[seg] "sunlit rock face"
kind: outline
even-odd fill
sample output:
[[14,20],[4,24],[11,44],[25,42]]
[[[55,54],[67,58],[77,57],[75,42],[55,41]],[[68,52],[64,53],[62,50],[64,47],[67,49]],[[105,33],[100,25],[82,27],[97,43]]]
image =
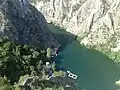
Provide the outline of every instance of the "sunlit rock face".
[[120,18],[120,0],[31,0],[31,4],[33,4],[37,9],[43,13],[47,21],[47,22],[51,22],[54,23],[54,24],[66,29],[67,31],[79,36],[81,43],[82,44],[92,47],[97,48],[101,47],[101,48],[105,46],[113,51],[116,47],[119,52],[120,48],[117,48],[118,44],[120,40]]
[[56,45],[57,43],[58,42],[54,39],[52,34],[47,27],[47,25],[44,16],[35,8],[31,5],[29,3],[27,0],[1,0],[0,3],[0,36],[6,36],[11,40],[16,41],[21,43],[26,44],[37,46],[46,47],[52,45]]

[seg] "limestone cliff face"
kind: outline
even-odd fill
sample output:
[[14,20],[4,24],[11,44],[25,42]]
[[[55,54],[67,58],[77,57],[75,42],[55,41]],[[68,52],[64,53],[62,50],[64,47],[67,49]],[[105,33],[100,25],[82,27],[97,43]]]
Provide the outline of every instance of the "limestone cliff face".
[[31,6],[27,0],[24,1],[26,2],[23,2],[19,0],[0,0],[0,36],[6,36],[11,40],[16,41],[21,43],[26,44],[37,46],[41,46],[46,47],[50,45],[56,45],[57,43],[58,42],[54,39],[52,34],[47,27],[47,25],[43,15],[36,9],[32,5]]
[[78,36],[81,42],[81,44],[85,44],[84,45],[96,48],[100,48],[104,47],[111,50],[111,51],[115,51],[115,52],[120,50],[120,0],[31,0],[31,2],[37,9],[43,13],[47,21],[50,22],[54,23],[54,24],[66,29],[67,31],[72,33]]

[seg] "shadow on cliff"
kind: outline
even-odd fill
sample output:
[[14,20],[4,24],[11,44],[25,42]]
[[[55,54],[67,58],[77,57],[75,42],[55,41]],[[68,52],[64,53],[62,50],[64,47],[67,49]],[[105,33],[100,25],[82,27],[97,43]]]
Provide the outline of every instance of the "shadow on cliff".
[[[14,2],[11,1],[13,0],[5,0],[8,2],[2,5],[7,8],[5,8],[5,11],[3,7],[4,15],[7,19],[5,19],[9,21],[9,23],[7,23],[5,32],[4,33],[5,36],[8,36],[9,39],[13,41],[15,41],[21,44],[28,44],[28,45],[37,47],[45,49],[43,48],[45,48],[49,45],[53,45],[55,44],[56,46],[57,42],[52,36],[52,33],[48,30],[47,26],[47,22],[46,22],[45,18],[42,13],[37,10],[34,6],[30,5],[28,6],[30,7],[23,7],[23,10],[20,6],[18,1]],[[53,40],[54,42],[54,43],[52,42]]]

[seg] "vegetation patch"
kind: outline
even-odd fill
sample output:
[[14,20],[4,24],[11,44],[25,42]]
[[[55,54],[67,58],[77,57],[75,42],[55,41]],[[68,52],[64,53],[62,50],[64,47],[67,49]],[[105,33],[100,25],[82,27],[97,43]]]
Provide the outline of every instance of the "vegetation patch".
[[[48,79],[48,73],[45,68],[45,64],[46,62],[50,62],[50,58],[49,60],[46,56],[47,54],[47,50],[43,50],[38,48],[31,47],[27,45],[23,44],[20,44],[10,41],[6,38],[0,38],[0,76],[1,74],[0,81],[0,90],[23,90],[23,89],[27,90],[31,90],[31,86],[27,86],[30,85],[32,85],[35,89],[40,90],[53,90],[54,87],[54,90],[60,90],[64,89],[56,83],[49,80]],[[53,74],[57,73],[57,76],[60,76],[64,74],[60,71],[55,71],[55,64],[52,64],[54,65],[50,68],[53,68]],[[29,83],[30,84],[23,85],[21,86],[27,78],[30,78],[33,77]]]

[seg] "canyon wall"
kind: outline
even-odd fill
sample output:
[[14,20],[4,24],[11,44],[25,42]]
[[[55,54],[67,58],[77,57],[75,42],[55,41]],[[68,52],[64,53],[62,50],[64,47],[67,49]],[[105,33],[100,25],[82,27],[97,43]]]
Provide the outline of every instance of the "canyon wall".
[[0,36],[2,37],[6,37],[13,41],[19,42],[24,44],[28,44],[32,46],[35,45],[33,46],[41,47],[45,47],[43,48],[53,45],[57,45],[57,41],[55,40],[53,35],[47,27],[47,24],[45,19],[43,15],[33,6],[28,3],[30,2],[24,1],[24,2],[17,0],[1,0],[0,3]]
[[102,50],[108,50],[112,52],[118,52],[120,49],[120,1],[118,0],[31,0],[31,4],[35,6],[40,12],[42,12],[46,19],[48,23],[52,22],[54,24],[61,27],[62,28],[66,29],[66,31],[70,32],[78,36],[79,38],[77,39],[81,42],[80,43],[88,47],[94,48],[101,51]]

